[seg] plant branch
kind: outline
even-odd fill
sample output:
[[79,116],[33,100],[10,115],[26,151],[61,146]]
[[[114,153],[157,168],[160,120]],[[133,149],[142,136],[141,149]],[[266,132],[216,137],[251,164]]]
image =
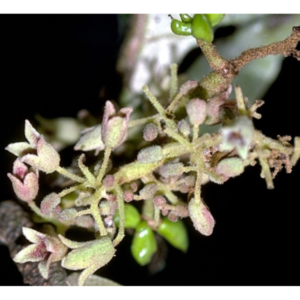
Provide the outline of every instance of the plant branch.
[[204,42],[197,40],[198,44],[209,63],[213,71],[205,77],[199,81],[199,86],[192,95],[192,97],[198,97],[205,100],[215,96],[226,90],[236,76],[243,67],[252,61],[259,58],[263,58],[269,55],[276,55],[281,54],[287,57],[291,55],[300,61],[300,51],[296,50],[297,45],[300,40],[300,26],[293,27],[293,32],[289,37],[282,41],[270,44],[270,45],[250,49],[243,52],[236,58],[231,60],[227,60],[220,56],[213,44]]

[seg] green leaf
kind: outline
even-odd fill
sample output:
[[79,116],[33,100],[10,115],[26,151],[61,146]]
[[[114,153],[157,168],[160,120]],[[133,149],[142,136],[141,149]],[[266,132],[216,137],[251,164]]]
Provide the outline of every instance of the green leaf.
[[170,221],[167,217],[164,217],[160,225],[157,230],[158,233],[168,241],[171,245],[180,250],[184,252],[186,252],[188,248],[189,244],[188,236],[186,228],[182,220],[179,219],[175,222]]
[[[134,229],[139,223],[141,219],[138,211],[133,205],[129,204],[125,204],[125,228],[130,228]],[[117,211],[114,217],[114,221],[116,226],[119,227],[119,215],[118,211]]]
[[152,230],[146,221],[142,221],[138,224],[132,243],[131,248],[131,252],[133,256],[137,263],[143,266],[149,263],[150,262],[153,255],[157,250],[157,246],[154,234]]

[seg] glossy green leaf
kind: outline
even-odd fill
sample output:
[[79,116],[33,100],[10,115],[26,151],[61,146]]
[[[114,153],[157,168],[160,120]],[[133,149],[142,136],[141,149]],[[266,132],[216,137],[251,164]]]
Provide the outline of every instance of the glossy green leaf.
[[172,32],[178,35],[188,36],[192,34],[192,24],[190,23],[185,23],[175,19],[174,18],[171,22],[171,28]]
[[187,230],[182,220],[178,219],[176,223],[171,221],[166,217],[164,217],[160,225],[157,230],[158,233],[168,241],[171,245],[180,250],[186,252],[188,248],[189,244],[188,235]]
[[209,21],[204,14],[196,14],[195,15],[192,22],[192,35],[197,39],[204,40],[202,41],[208,42],[212,42],[214,37],[213,31]]
[[210,23],[212,27],[216,25],[221,22],[225,15],[226,14],[205,14],[206,17]]
[[[139,223],[141,219],[138,211],[133,205],[129,204],[125,204],[125,228],[130,228],[134,229]],[[114,221],[117,227],[119,226],[119,215],[118,211],[117,211],[114,217]]]
[[186,14],[180,14],[180,19],[181,17],[182,22],[187,23],[191,23],[193,19],[190,15]]
[[136,228],[136,229],[132,243],[131,248],[131,252],[134,258],[137,262],[139,265],[143,266],[149,263],[150,262],[153,255],[157,250],[157,245],[154,234],[152,230],[146,221],[141,221]]

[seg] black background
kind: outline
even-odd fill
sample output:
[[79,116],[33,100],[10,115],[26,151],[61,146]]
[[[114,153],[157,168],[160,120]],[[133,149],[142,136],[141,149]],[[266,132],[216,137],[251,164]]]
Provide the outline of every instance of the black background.
[[[203,188],[202,194],[216,221],[215,231],[211,237],[204,237],[194,230],[190,221],[186,220],[190,237],[190,246],[188,252],[184,254],[170,246],[165,269],[158,273],[150,275],[146,267],[139,267],[134,261],[130,253],[131,236],[127,236],[117,249],[116,256],[99,274],[125,285],[299,285],[299,279],[297,275],[300,265],[298,240],[300,227],[299,208],[299,197],[300,169],[297,165],[291,174],[285,174],[284,170],[274,179],[275,190],[267,190],[264,180],[260,178],[260,168],[256,166],[248,169],[245,173],[223,185],[209,184]],[[23,140],[24,119],[33,120],[34,113],[38,113],[47,118],[67,116],[75,117],[80,109],[85,108],[99,116],[105,99],[99,98],[99,93],[105,87],[107,96],[116,100],[119,82],[115,73],[115,64],[122,37],[117,15],[0,15],[0,72],[1,154],[1,172],[2,200],[14,198],[11,186],[5,173],[10,172],[14,157],[3,149],[9,143]],[[299,115],[299,77],[300,63],[293,58],[285,58],[280,75],[264,97],[265,105],[258,110],[264,117],[255,123],[256,127],[268,136],[274,138],[278,135],[300,136]],[[10,258],[6,247],[0,245],[0,285],[22,285],[22,278]]]

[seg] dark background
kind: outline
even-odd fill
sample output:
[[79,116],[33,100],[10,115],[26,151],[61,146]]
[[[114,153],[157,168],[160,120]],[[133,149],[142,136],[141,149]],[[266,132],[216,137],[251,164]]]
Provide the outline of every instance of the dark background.
[[[274,179],[275,190],[267,190],[265,182],[260,176],[260,168],[256,165],[237,178],[229,180],[225,185],[209,184],[203,188],[202,194],[216,221],[215,231],[211,237],[204,237],[194,230],[190,221],[186,220],[190,237],[190,246],[188,252],[184,254],[170,246],[165,269],[155,274],[149,274],[147,267],[139,267],[130,254],[131,237],[127,236],[117,249],[116,257],[99,273],[124,285],[299,285],[298,271],[300,267],[300,247],[298,242],[300,226],[299,209],[299,197],[300,169],[297,165],[291,174],[285,174],[284,170]],[[0,15],[0,77],[1,149],[1,164],[2,200],[15,199],[6,173],[10,172],[14,156],[3,149],[9,143],[23,140],[24,119],[33,120],[36,112],[47,118],[67,116],[74,117],[80,109],[85,108],[99,116],[105,100],[98,95],[106,94],[108,98],[117,100],[119,81],[115,71],[115,65],[124,30],[117,15]],[[274,138],[278,135],[300,136],[299,115],[299,77],[300,63],[293,58],[285,58],[280,75],[264,97],[265,105],[258,110],[264,116],[261,120],[255,121],[256,127],[268,136]],[[22,278],[9,256],[8,249],[0,244],[0,285],[22,285]]]

